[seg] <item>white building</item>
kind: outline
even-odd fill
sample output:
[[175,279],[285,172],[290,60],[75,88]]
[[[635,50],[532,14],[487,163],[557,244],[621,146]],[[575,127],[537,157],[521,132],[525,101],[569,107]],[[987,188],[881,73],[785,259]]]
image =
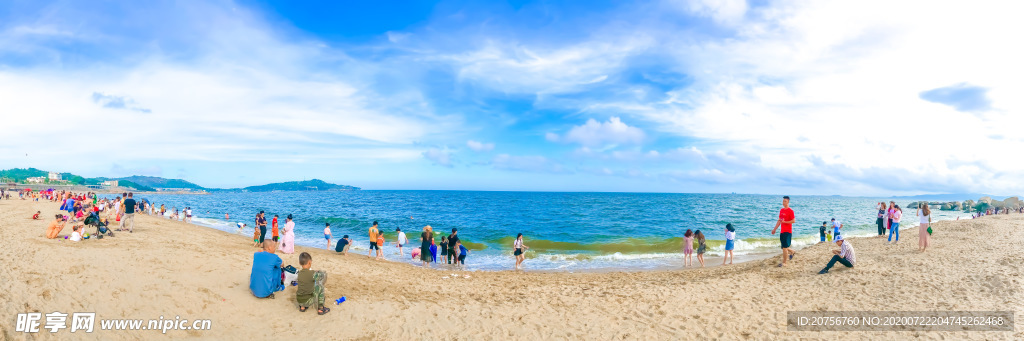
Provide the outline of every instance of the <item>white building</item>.
[[48,177],[49,180],[52,181],[59,181],[61,180],[61,176],[60,173],[53,172],[49,172]]
[[102,184],[103,186],[116,187],[118,186],[118,180],[111,180],[109,181],[104,181]]
[[29,183],[42,183],[46,181],[46,178],[42,177],[30,177],[25,180]]

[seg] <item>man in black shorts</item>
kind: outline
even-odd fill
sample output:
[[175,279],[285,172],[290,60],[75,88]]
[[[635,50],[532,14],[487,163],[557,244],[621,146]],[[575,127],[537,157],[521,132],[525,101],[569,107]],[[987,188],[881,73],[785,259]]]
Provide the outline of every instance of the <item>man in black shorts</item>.
[[377,240],[379,232],[378,226],[378,222],[374,221],[372,226],[368,231],[368,235],[370,239],[370,245],[369,250],[368,257],[373,257],[374,250],[380,250],[380,245],[377,244]]
[[782,252],[782,262],[777,267],[782,267],[786,265],[788,259],[792,259],[795,254],[795,251],[791,250],[792,234],[792,224],[795,223],[795,213],[789,206],[790,197],[784,195],[783,200],[783,207],[780,211],[777,223],[771,232],[773,236],[781,227],[780,241]]

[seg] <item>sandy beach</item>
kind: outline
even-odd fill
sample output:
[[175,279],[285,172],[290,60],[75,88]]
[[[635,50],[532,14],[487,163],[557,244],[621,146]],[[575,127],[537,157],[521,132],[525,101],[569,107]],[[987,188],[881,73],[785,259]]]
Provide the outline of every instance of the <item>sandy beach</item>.
[[[787,311],[882,311],[1011,310],[1018,316],[1024,311],[1022,252],[1024,248],[1024,215],[1015,214],[937,223],[929,252],[917,253],[917,228],[903,230],[900,245],[886,245],[884,238],[850,238],[857,251],[857,266],[851,270],[840,266],[825,275],[818,275],[836,245],[820,244],[800,250],[788,268],[776,268],[778,257],[704,269],[639,272],[558,273],[546,272],[464,272],[428,270],[406,264],[376,261],[355,253],[345,257],[322,249],[298,247],[294,255],[280,254],[286,264],[298,265],[298,252],[313,254],[313,268],[328,271],[327,290],[331,312],[324,316],[296,310],[295,287],[289,286],[274,299],[257,299],[249,292],[248,283],[254,249],[246,236],[149,216],[137,216],[135,233],[118,232],[116,237],[76,242],[44,239],[43,232],[60,204],[3,199],[0,203],[0,230],[6,241],[0,251],[5,266],[0,271],[2,319],[0,333],[4,340],[62,340],[215,339],[219,340],[450,339],[470,340],[631,339],[851,339],[855,340],[920,339],[1024,340],[1020,326],[1013,332],[802,332],[786,330]],[[15,332],[16,315],[25,312],[95,312],[98,319],[210,319],[211,330],[119,331],[96,330],[92,333],[62,331],[28,334]],[[336,306],[330,301],[344,295],[349,301]],[[42,220],[29,219],[36,210],[42,211]],[[721,257],[707,257],[709,264],[721,263]]]

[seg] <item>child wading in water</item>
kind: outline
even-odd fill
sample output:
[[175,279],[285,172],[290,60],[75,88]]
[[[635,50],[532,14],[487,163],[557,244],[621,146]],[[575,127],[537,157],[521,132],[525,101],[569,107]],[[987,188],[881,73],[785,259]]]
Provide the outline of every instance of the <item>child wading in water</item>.
[[697,253],[697,258],[702,267],[706,266],[705,265],[703,256],[706,250],[706,244],[705,237],[700,230],[696,230],[694,234],[695,238],[698,242],[698,246],[696,251]]
[[692,255],[694,250],[693,247],[694,235],[692,229],[687,229],[684,235],[683,249],[684,257],[684,266],[692,266]]
[[723,265],[726,265],[727,260],[728,264],[732,264],[734,259],[733,253],[736,233],[734,228],[731,223],[726,225],[725,234],[726,241],[723,261]]
[[329,222],[325,224],[324,233],[324,237],[326,240],[326,250],[330,250],[331,243],[331,239],[333,238],[330,227],[330,223]]

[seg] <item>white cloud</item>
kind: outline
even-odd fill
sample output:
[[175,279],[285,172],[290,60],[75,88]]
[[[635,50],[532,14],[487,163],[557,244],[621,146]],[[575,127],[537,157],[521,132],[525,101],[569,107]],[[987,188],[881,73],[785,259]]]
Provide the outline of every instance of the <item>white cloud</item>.
[[483,143],[478,141],[472,140],[468,140],[466,144],[471,150],[478,152],[486,152],[494,150],[495,144],[493,143]]
[[[667,91],[664,101],[624,96],[578,102],[562,102],[568,109],[646,120],[658,128],[658,133],[682,136],[713,151],[739,151],[761,156],[752,167],[813,178],[820,190],[854,194],[892,194],[895,190],[921,192],[952,188],[944,184],[955,183],[959,191],[983,191],[1012,194],[1024,190],[1024,178],[1024,164],[1006,156],[1006,151],[1024,149],[1024,138],[1013,130],[1024,125],[1024,100],[1011,94],[1023,92],[1024,68],[1019,67],[1024,51],[1007,42],[1017,39],[1011,32],[1024,32],[1024,24],[1013,16],[1024,5],[988,2],[964,11],[962,6],[949,3],[914,3],[819,1],[811,2],[777,2],[753,9],[692,7],[728,18],[737,35],[724,40],[681,35],[669,26],[635,27],[657,41],[652,49],[672,56],[680,71],[692,76],[693,81],[682,88]],[[974,115],[920,99],[920,92],[966,82],[986,89],[992,109]],[[855,174],[871,174],[880,169],[931,181],[913,181],[915,189]],[[951,159],[985,163],[989,168],[978,171],[946,166]],[[618,151],[621,159],[644,159],[628,151]],[[800,180],[781,177],[780,183],[800,184]],[[685,174],[716,177],[717,171]],[[928,15],[920,15],[922,6],[928,6]],[[960,24],[948,25],[952,17]],[[848,174],[848,179],[833,175]]]
[[626,66],[626,60],[653,42],[650,38],[642,35],[616,38],[620,41],[609,41],[595,40],[574,45],[552,48],[533,47],[514,43],[491,40],[484,42],[482,47],[469,52],[445,57],[457,70],[459,79],[499,91],[509,93],[544,94],[570,93],[584,90],[586,86],[607,80],[609,73],[617,72]]
[[508,170],[547,173],[566,173],[569,171],[560,164],[542,156],[515,156],[507,154],[500,154],[495,156],[491,163],[493,168],[501,170]]
[[453,167],[452,158],[452,152],[446,148],[442,149],[438,148],[431,148],[421,154],[426,158],[431,161],[435,164],[440,166],[452,168]]
[[584,125],[575,126],[563,136],[559,136],[553,133],[546,133],[546,140],[554,142],[576,143],[586,147],[599,147],[611,144],[642,144],[646,136],[642,129],[629,126],[622,122],[619,117],[612,117],[606,122],[599,122],[593,119],[589,119]]
[[748,8],[746,0],[675,0],[676,5],[683,8],[692,14],[712,18],[716,23],[733,25],[742,20]]
[[[4,120],[11,125],[36,125],[46,122],[62,122],[47,128],[53,134],[78,134],[84,132],[112,132],[111,139],[132,147],[111,149],[100,158],[89,156],[95,145],[40,142],[30,130],[11,131],[0,145],[4,155],[63,156],[77,167],[114,162],[137,163],[147,160],[195,160],[225,162],[260,160],[306,160],[351,163],[406,162],[422,157],[414,143],[459,126],[458,117],[436,115],[415,88],[380,94],[366,75],[379,66],[357,62],[314,41],[282,37],[249,12],[190,2],[182,14],[169,14],[176,31],[195,33],[182,42],[160,35],[155,42],[123,53],[134,57],[128,61],[100,60],[85,66],[38,60],[38,67],[0,69],[0,102],[4,103]],[[21,51],[55,56],[55,61],[68,52],[31,37],[43,34],[55,35],[87,45],[105,47],[100,24],[74,36],[64,35],[66,18],[48,18],[48,25],[0,31],[0,45],[9,41]],[[151,46],[186,43],[172,54]],[[324,73],[324,65],[353,72]],[[69,9],[63,15],[74,16]]]

